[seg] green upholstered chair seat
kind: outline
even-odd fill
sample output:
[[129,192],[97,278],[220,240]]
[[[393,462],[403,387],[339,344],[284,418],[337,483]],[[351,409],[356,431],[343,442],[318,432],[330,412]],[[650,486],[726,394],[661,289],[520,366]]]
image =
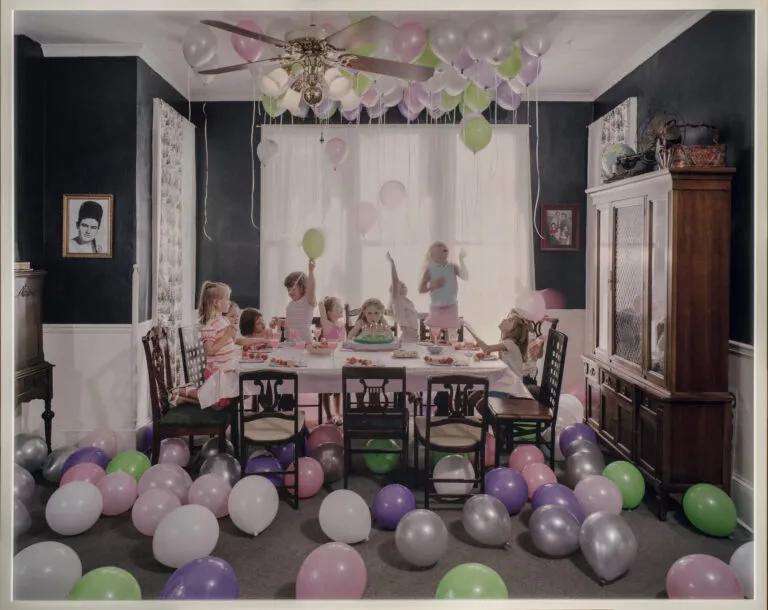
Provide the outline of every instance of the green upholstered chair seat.
[[203,409],[198,404],[183,404],[172,408],[163,418],[161,423],[165,426],[215,426],[219,425],[229,417],[229,413],[227,409],[216,409],[211,407]]

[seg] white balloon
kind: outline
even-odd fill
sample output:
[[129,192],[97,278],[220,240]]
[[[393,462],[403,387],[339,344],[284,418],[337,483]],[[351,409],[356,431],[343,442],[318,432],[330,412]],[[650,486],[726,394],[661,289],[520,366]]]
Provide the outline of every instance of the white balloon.
[[277,97],[281,95],[288,87],[290,76],[287,71],[282,68],[277,68],[260,79],[260,85],[262,92],[268,96]]
[[543,56],[550,48],[552,44],[552,39],[550,33],[544,28],[538,28],[525,33],[520,40],[520,44],[525,51],[534,56]]
[[466,44],[467,50],[472,58],[476,60],[482,60],[492,56],[496,48],[498,40],[498,33],[496,28],[492,22],[484,20],[480,20],[472,24],[466,32]]
[[193,68],[197,68],[211,61],[216,55],[217,40],[210,28],[202,24],[198,24],[189,28],[184,37],[182,43],[182,50],[187,63]]
[[443,89],[447,95],[452,96],[458,95],[464,92],[468,84],[468,79],[459,71],[455,67],[451,67],[445,70],[443,81]]
[[257,146],[256,152],[258,157],[262,164],[266,166],[271,159],[278,153],[278,147],[277,143],[269,139],[265,140],[261,140]]
[[573,416],[577,422],[582,423],[584,419],[584,406],[576,396],[564,393],[560,395],[558,414],[566,412]]
[[322,530],[331,540],[348,544],[353,544],[369,539],[371,527],[371,513],[366,503],[361,496],[350,490],[341,489],[333,492],[324,499],[321,505],[319,513],[319,521]]
[[175,509],[164,517],[158,525],[153,537],[152,546],[154,555],[157,561],[169,567],[176,568],[191,560],[205,556],[210,555],[216,546],[219,536],[219,527],[218,522],[212,511],[205,507],[193,504],[189,504]]
[[83,481],[73,481],[55,491],[49,499],[45,510],[46,522],[52,530],[61,535],[76,535],[84,532],[91,528],[98,520],[102,512],[103,502],[101,493],[96,486],[91,483]]
[[459,57],[463,49],[464,41],[460,27],[454,22],[450,20],[441,20],[429,29],[429,44],[434,54],[443,61],[447,63],[454,63]]
[[274,520],[278,512],[279,500],[278,494],[274,484],[263,476],[254,475],[243,478],[235,485],[230,493],[228,504],[229,516],[236,527],[247,534],[256,536],[267,528]]
[[340,100],[342,110],[347,111],[351,111],[360,108],[361,98],[354,90],[349,90]]
[[46,541],[31,545],[15,555],[13,567],[14,588],[13,597],[17,600],[66,600],[71,589],[83,574],[81,561],[77,553],[68,546],[54,541]]
[[[472,463],[461,455],[448,455],[439,460],[434,469],[433,474],[433,479],[466,480],[475,478],[475,472]],[[449,496],[470,494],[474,483],[469,482],[443,483],[434,483],[436,492],[446,499],[450,499]]]
[[333,79],[328,85],[328,93],[330,98],[336,101],[341,100],[351,89],[351,84],[350,79],[344,76],[340,76]]
[[750,599],[754,598],[754,541],[750,541],[739,547],[733,554],[730,560],[729,565],[738,578],[741,583],[745,597]]

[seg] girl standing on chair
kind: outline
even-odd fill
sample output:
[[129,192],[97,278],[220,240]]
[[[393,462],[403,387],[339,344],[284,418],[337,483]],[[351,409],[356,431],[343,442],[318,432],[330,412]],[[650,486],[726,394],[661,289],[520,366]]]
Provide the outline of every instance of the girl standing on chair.
[[430,303],[430,312],[425,322],[435,340],[443,329],[447,330],[449,341],[457,341],[457,332],[461,325],[458,313],[458,285],[457,278],[468,280],[468,272],[464,262],[467,253],[461,249],[459,256],[459,264],[448,263],[449,249],[443,242],[436,242],[428,249],[427,260],[427,267],[424,273],[419,289],[419,293],[429,293]]

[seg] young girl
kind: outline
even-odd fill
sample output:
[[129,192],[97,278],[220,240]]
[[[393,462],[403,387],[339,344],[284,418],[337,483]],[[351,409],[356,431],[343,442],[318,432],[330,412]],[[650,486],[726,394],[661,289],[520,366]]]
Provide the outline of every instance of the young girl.
[[[318,302],[322,335],[328,342],[338,342],[343,341],[346,337],[346,329],[342,319],[344,312],[340,300],[336,297],[326,297]],[[332,395],[326,394],[321,395],[326,416],[333,424],[340,425],[342,422],[340,400],[340,394],[337,393]],[[333,416],[331,413],[331,402],[333,402]]]
[[238,304],[231,300],[229,310],[224,313],[224,315],[227,319],[227,320],[233,327],[237,328],[240,315],[241,311]]
[[401,330],[401,339],[403,343],[416,343],[418,340],[418,313],[412,301],[407,296],[407,287],[399,278],[397,272],[395,263],[390,253],[388,251],[386,255],[391,267],[391,284],[390,288],[391,298],[391,309],[395,319]]
[[247,308],[240,313],[239,324],[239,329],[242,336],[236,340],[238,344],[247,346],[251,345],[260,346],[266,346],[272,337],[272,333],[267,329],[265,320],[260,310],[253,308]]
[[366,327],[371,328],[377,328],[383,326],[384,320],[384,316],[385,308],[382,302],[376,298],[369,298],[363,304],[361,308],[361,312],[355,324],[348,334],[348,338],[352,339],[360,335]]
[[284,285],[291,299],[286,308],[285,320],[281,321],[274,317],[270,323],[270,328],[276,328],[284,325],[286,338],[290,340],[294,339],[308,343],[312,343],[312,320],[314,309],[317,304],[315,292],[315,278],[314,273],[315,261],[310,258],[308,268],[308,275],[298,271],[290,273],[285,279]]
[[450,341],[455,341],[460,323],[458,313],[458,286],[457,277],[467,280],[469,275],[464,262],[466,255],[464,249],[459,252],[459,264],[448,263],[449,250],[443,242],[435,242],[428,250],[427,260],[428,266],[424,273],[419,289],[419,293],[430,293],[430,311],[425,323],[435,338],[439,334],[441,329],[447,329]]

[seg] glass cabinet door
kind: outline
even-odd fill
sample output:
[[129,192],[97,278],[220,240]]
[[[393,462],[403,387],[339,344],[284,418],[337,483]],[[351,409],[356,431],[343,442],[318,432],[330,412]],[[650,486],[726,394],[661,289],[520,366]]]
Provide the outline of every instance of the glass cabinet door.
[[649,200],[649,208],[651,229],[650,244],[650,319],[648,343],[649,347],[649,371],[664,377],[665,371],[666,340],[667,334],[668,275],[669,202],[666,196]]
[[610,213],[610,208],[597,208],[595,218],[595,223],[597,230],[597,243],[596,256],[597,280],[595,287],[596,318],[595,323],[595,346],[598,351],[603,351],[610,354],[609,331],[610,301],[611,295],[610,280],[612,261],[610,239],[611,234]]

